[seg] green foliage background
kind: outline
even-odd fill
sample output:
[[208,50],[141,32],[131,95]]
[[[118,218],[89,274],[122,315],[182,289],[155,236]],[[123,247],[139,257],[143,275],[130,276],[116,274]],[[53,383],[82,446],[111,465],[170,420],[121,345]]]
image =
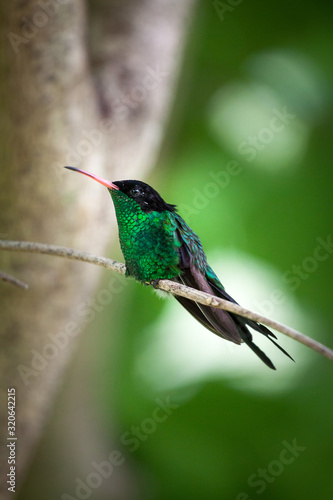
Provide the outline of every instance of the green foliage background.
[[[191,226],[200,236],[209,255],[238,250],[273,267],[279,277],[314,254],[318,236],[326,240],[332,233],[332,52],[332,3],[321,1],[314,5],[304,2],[261,2],[253,0],[242,2],[222,14],[216,3],[201,1],[192,27],[182,75],[167,138],[156,169],[148,180],[168,202],[192,208],[196,190],[202,191],[211,179],[209,173],[225,170],[228,161],[238,161],[241,171],[202,208],[189,215]],[[93,362],[87,357],[76,362],[88,363],[88,372],[77,398],[87,391],[92,394],[98,417],[92,427],[98,426],[107,447],[121,450],[135,476],[136,492],[133,498],[159,500],[180,499],[294,499],[332,498],[333,438],[332,363],[315,353],[308,353],[306,347],[293,351],[294,343],[287,343],[297,362],[287,371],[287,381],[281,378],[282,390],[258,391],[246,388],[246,376],[241,376],[234,385],[227,376],[212,374],[163,391],[138,375],[137,361],[157,333],[154,328],[169,303],[158,300],[150,290],[130,281],[89,327],[85,342]],[[283,133],[295,133],[301,144],[300,151],[288,164],[279,165],[279,153],[271,166],[269,152],[274,146],[275,138],[265,146],[266,163],[258,151],[258,162],[248,162],[228,138],[237,123],[238,110],[231,109],[231,123],[225,122],[224,103],[215,96],[224,88],[245,89],[259,89],[258,102],[265,102],[267,89],[297,117]],[[66,491],[74,494],[75,476],[86,477],[71,464],[66,452],[55,445],[62,431],[55,422],[64,411],[62,398],[36,457],[36,462],[20,497],[56,498]],[[303,332],[333,347],[332,306],[333,256],[329,255],[290,293],[304,316]],[[157,398],[170,397],[179,407],[131,452],[121,441],[122,434],[153,415]],[[304,449],[287,464],[281,462],[281,451],[295,440]],[[263,383],[279,377],[280,356],[276,356],[277,373],[263,367],[260,376]],[[112,476],[90,497],[103,500],[110,497],[105,491]],[[276,68],[273,54],[280,54],[285,63]],[[109,254],[122,260],[118,244]],[[261,484],[248,482],[254,474]],[[249,123],[257,118],[251,112],[247,118]],[[263,479],[263,469],[267,470],[269,479]],[[162,358],[171,352],[154,353]],[[285,339],[279,335],[280,344],[286,345]],[[238,357],[236,349],[229,356]],[[258,130],[267,125],[265,119]]]

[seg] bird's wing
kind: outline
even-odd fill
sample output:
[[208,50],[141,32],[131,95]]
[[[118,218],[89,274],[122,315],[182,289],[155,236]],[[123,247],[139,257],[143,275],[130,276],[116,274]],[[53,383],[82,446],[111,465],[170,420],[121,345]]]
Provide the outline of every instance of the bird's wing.
[[[177,239],[177,246],[179,254],[179,266],[182,272],[175,280],[183,284],[204,292],[214,295],[214,292],[210,284],[207,280],[205,270],[208,265],[206,259],[200,240],[181,218],[177,218],[178,227],[175,236]],[[239,345],[243,340],[236,325],[229,313],[221,309],[213,308],[203,305],[182,297],[175,297],[196,319],[212,332],[227,340],[231,341]]]
[[[198,321],[211,331],[225,339],[238,344],[244,341],[264,363],[271,368],[275,369],[274,365],[266,355],[253,341],[251,332],[246,328],[249,326],[264,335],[286,355],[293,360],[293,359],[284,349],[275,342],[276,336],[267,328],[263,325],[254,321],[220,309],[213,308],[199,304],[183,297],[175,297]],[[179,263],[182,273],[175,280],[198,290],[206,292],[237,304],[237,303],[225,290],[222,284],[214,272],[208,264],[200,241],[196,234],[192,231],[182,219],[178,215],[177,220],[178,227],[174,235],[178,239]]]
[[[266,337],[282,352],[293,361],[295,360],[273,339],[277,339],[276,335],[272,332],[265,326],[255,321],[248,318],[231,313],[231,315],[240,329],[242,338],[251,348],[253,350],[259,355],[257,351],[259,348],[253,344],[252,340],[252,336],[247,327],[248,326],[252,328],[262,334]],[[214,294],[226,300],[228,300],[236,304],[238,304],[225,290],[212,269],[208,265],[207,277]]]

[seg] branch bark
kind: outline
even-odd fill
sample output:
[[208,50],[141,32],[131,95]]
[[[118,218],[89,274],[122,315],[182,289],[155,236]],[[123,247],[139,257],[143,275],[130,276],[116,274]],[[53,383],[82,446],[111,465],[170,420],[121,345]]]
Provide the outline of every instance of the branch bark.
[[7,282],[11,284],[20,288],[27,289],[28,287],[28,285],[27,284],[8,274],[0,270],[0,280]]
[[[208,294],[169,280],[159,280],[155,287],[172,294],[182,296],[201,304],[222,309],[239,315],[261,323],[276,330],[305,345],[321,354],[331,360],[333,360],[333,350],[296,330],[276,321],[251,311],[236,304],[218,297]],[[119,273],[125,274],[126,269],[125,265],[116,261],[65,247],[32,242],[12,241],[6,241],[0,240],[0,249],[4,250],[36,253],[52,255],[94,264]]]

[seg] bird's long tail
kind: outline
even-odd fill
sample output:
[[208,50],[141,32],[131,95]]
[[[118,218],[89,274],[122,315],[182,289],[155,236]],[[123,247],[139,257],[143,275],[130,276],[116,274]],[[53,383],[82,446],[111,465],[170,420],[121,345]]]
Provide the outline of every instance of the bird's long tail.
[[252,339],[252,335],[246,326],[249,326],[262,334],[267,338],[282,352],[293,361],[295,360],[275,341],[276,337],[273,332],[263,325],[254,321],[232,314],[233,317],[238,327],[242,339],[251,349],[266,365],[272,369],[276,369],[273,363],[263,351],[254,343]]
[[[268,357],[253,341],[252,335],[248,328],[250,327],[262,334],[267,338],[282,352],[293,361],[295,360],[276,342],[277,338],[274,333],[270,331],[267,327],[250,319],[238,315],[233,313],[229,313],[237,326],[238,331],[242,339],[251,349],[266,365],[272,369],[276,369],[273,363]],[[225,290],[222,286],[220,287],[213,281],[209,281],[215,293],[222,298],[237,304],[237,303]]]

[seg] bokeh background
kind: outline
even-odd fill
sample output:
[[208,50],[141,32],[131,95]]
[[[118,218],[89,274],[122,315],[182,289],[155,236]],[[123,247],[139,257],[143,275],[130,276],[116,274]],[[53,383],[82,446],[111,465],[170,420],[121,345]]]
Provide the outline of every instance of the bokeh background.
[[[63,385],[19,499],[42,498],[70,498],[163,500],[188,498],[199,499],[330,499],[332,494],[333,441],[332,430],[332,362],[279,334],[279,342],[297,361],[293,363],[256,333],[256,339],[278,368],[271,372],[245,347],[229,345],[202,328],[173,299],[161,300],[148,288],[106,272],[95,296],[95,314],[89,314],[87,329]],[[153,185],[168,202],[178,204],[180,213],[200,236],[210,262],[231,295],[243,305],[285,323],[332,347],[333,218],[332,189],[332,96],[332,3],[264,2],[253,0],[234,2],[199,2],[190,30],[181,77],[166,138],[155,169],[146,181]],[[114,259],[123,260],[117,242],[109,252]],[[115,450],[113,471],[104,464]]]

